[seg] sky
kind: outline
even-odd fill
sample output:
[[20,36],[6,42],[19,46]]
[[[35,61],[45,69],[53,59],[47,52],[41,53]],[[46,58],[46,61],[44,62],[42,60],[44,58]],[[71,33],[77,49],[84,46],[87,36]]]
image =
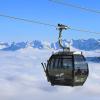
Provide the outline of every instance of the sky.
[[[99,19],[100,21],[100,14],[90,13],[92,12],[83,11],[78,9],[65,6],[53,3],[48,0],[0,0],[0,14],[2,14],[19,17],[20,18],[24,18],[32,20],[40,21],[41,22],[48,23],[56,25],[59,23],[68,25],[75,28],[85,29],[97,32],[100,32],[100,27],[99,29],[100,24]],[[58,29],[57,31],[55,27],[50,27],[38,24],[34,24],[21,21],[12,20],[10,19],[4,18],[0,16],[0,41],[6,42],[19,41],[25,41],[40,40],[53,42],[51,41],[57,41],[58,37]],[[100,34],[86,33],[79,32],[68,30],[63,32],[63,39],[69,39],[67,40],[74,39],[83,39],[94,38],[98,39],[100,38]],[[100,10],[100,0],[63,0],[63,1],[74,4],[89,8]]]

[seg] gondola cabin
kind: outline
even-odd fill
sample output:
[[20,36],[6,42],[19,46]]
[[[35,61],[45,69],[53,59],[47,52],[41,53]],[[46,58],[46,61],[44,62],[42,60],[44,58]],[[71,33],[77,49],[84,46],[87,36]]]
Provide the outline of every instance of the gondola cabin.
[[42,62],[42,65],[46,74],[47,80],[52,84],[50,85],[55,85],[70,86],[82,86],[86,80],[88,76],[89,72],[88,67],[88,65],[85,58],[82,54],[83,53],[79,54],[78,54],[69,50],[71,49],[68,47],[64,47],[62,44],[61,36],[62,32],[62,30],[66,29],[66,27],[68,28],[67,26],[61,25],[63,24],[58,24],[59,34],[59,45],[63,50],[64,51],[60,51],[51,55],[51,56],[47,62],[47,64],[45,63],[43,64]]
[[76,86],[83,85],[87,78],[89,70],[88,72],[88,64],[87,64],[85,59],[83,55],[81,54],[75,54],[72,52],[59,52],[54,54],[53,54],[48,61],[46,71],[47,78],[48,80],[51,84],[52,85],[63,85],[72,86]]

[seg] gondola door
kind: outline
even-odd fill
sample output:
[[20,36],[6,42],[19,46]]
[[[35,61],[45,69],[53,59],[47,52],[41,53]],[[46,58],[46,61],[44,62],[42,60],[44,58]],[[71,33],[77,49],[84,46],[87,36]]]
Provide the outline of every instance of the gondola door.
[[74,79],[75,85],[80,85],[78,84],[82,85],[84,85],[82,84],[86,81],[88,74],[88,66],[86,62],[84,57],[81,55],[76,55],[75,54],[74,59],[75,63],[74,61],[75,66],[74,75]]
[[62,80],[65,84],[71,84],[72,82],[72,78],[73,78],[72,74],[73,68],[72,56],[62,56],[64,57],[60,60],[62,61],[61,64],[62,65],[60,69],[60,76]]

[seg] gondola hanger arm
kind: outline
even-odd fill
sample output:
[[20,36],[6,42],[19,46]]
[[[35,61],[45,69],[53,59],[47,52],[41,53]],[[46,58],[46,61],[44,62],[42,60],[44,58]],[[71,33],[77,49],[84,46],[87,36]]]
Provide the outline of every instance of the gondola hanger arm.
[[66,46],[67,47],[63,46],[62,41],[62,31],[64,30],[71,29],[67,26],[62,24],[58,24],[57,30],[58,28],[59,32],[59,36],[58,39],[59,45],[63,50],[70,51],[70,48]]

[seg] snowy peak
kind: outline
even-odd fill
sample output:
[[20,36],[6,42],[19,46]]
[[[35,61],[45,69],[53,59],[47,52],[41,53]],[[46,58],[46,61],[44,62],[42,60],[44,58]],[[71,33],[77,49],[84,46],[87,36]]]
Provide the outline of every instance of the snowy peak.
[[73,47],[77,48],[77,49],[89,51],[94,50],[100,49],[100,39],[97,40],[93,39],[89,39],[87,40],[73,40]]
[[21,42],[17,43],[13,42],[11,44],[1,50],[8,51],[15,51],[22,48],[25,48],[27,43],[25,42]]
[[31,46],[34,48],[42,49],[43,47],[43,45],[41,41],[35,40],[31,42]]
[[5,48],[9,46],[8,43],[6,43],[0,42],[0,49],[1,49]]
[[[60,49],[58,41],[56,42],[51,43],[44,41],[46,42],[43,41],[35,40],[31,42],[17,42],[19,43],[12,42],[11,44],[0,42],[0,50],[9,51],[16,51],[17,50],[26,48],[30,46],[30,47],[40,49],[52,49],[56,50]],[[81,50],[90,51],[96,50],[100,50],[100,39],[96,40],[97,39],[90,39],[86,40],[81,39],[77,40],[71,40],[71,47]],[[64,46],[69,43],[68,42],[67,40],[63,40],[63,44]]]

